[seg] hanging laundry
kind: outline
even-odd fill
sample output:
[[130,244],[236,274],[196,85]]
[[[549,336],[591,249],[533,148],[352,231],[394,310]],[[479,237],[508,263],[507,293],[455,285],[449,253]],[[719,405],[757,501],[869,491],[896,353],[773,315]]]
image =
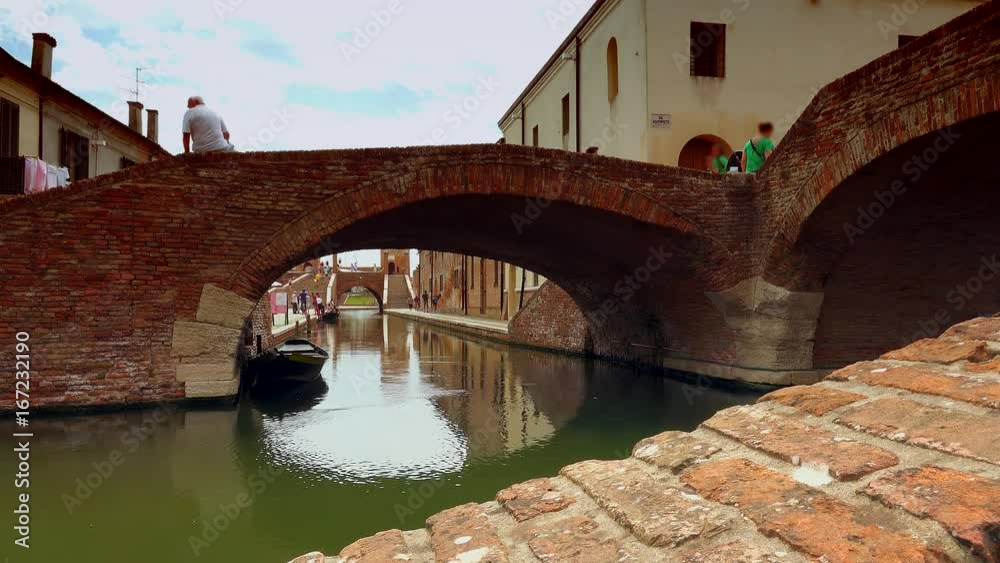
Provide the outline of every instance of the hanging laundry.
[[68,184],[69,172],[68,168],[64,167],[58,167],[51,164],[47,164],[47,189],[51,189],[59,187],[64,187]]
[[24,194],[30,194],[45,191],[48,187],[48,172],[46,163],[37,158],[25,157]]

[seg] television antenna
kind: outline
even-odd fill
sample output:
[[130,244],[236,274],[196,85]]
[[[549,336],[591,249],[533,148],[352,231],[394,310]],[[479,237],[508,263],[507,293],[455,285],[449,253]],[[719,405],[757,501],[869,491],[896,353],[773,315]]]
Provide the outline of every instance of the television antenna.
[[141,80],[141,72],[147,70],[151,70],[153,67],[135,67],[135,85],[134,89],[124,89],[134,96],[134,101],[139,102],[140,95],[141,91],[141,85],[147,85],[148,83]]

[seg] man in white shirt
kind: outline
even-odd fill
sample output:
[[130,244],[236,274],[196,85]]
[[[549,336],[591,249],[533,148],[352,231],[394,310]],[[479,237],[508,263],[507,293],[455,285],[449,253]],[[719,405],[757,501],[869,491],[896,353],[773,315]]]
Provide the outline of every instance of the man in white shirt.
[[200,96],[194,96],[188,99],[188,110],[184,113],[182,126],[183,134],[183,144],[185,153],[193,152],[225,152],[232,151],[236,148],[229,142],[230,134],[221,116],[207,107]]

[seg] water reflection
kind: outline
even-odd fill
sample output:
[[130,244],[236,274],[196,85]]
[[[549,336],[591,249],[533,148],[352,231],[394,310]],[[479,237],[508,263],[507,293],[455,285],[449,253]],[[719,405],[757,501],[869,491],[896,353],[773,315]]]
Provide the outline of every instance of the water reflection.
[[[677,381],[602,363],[466,339],[402,319],[352,311],[312,337],[332,355],[317,386],[265,395],[226,411],[167,406],[148,411],[35,420],[32,483],[33,510],[40,515],[28,561],[77,559],[113,562],[284,561],[313,548],[334,554],[353,539],[387,528],[420,528],[428,515],[460,503],[489,500],[500,489],[512,483],[557,472],[563,466],[583,459],[624,457],[637,440],[665,429],[689,430],[722,407],[754,401],[758,395],[708,388],[690,404]],[[244,497],[250,502],[234,519],[225,518],[226,508]],[[115,451],[124,461],[102,476]],[[14,498],[9,484],[0,487],[3,498]],[[196,551],[191,542],[213,537]]]

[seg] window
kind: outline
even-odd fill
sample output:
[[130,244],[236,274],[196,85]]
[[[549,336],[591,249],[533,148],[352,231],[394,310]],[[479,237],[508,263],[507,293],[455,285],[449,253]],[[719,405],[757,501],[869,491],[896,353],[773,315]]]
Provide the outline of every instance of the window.
[[616,38],[612,38],[609,43],[607,50],[608,95],[609,102],[615,100],[619,93],[618,44]]
[[726,28],[725,24],[720,24],[696,22],[691,22],[691,65],[690,72],[692,76],[711,77],[725,77],[725,48]]
[[570,122],[571,118],[570,105],[570,95],[568,94],[562,98],[562,135],[565,136],[569,135],[570,131]]
[[532,272],[532,278],[533,282],[532,286],[537,288],[540,284],[540,278],[538,273],[534,272]]
[[90,144],[89,139],[67,129],[62,129],[60,133],[60,162],[62,166],[68,168],[70,181],[77,181],[85,179],[89,177],[89,148]]
[[534,147],[538,147],[539,145],[539,127],[536,125],[533,129],[532,135],[533,139],[532,146]]
[[123,156],[120,161],[119,169],[125,169],[137,165],[135,161]]
[[475,271],[476,273],[475,262],[475,258],[470,259],[471,265],[471,269],[472,271],[470,281],[470,289],[475,289],[475,282],[476,278]]
[[460,289],[461,270],[457,269],[455,269],[453,275],[453,288],[455,289]]
[[898,48],[903,48],[911,42],[917,39],[920,36],[910,35],[906,35],[900,34],[898,37]]
[[19,107],[16,103],[0,98],[0,157],[16,157],[20,155],[19,146]]
[[444,278],[443,274],[439,274],[439,282],[438,289],[439,291],[443,289],[444,287]]
[[499,261],[494,261],[494,280],[493,287],[499,287],[500,268]]

